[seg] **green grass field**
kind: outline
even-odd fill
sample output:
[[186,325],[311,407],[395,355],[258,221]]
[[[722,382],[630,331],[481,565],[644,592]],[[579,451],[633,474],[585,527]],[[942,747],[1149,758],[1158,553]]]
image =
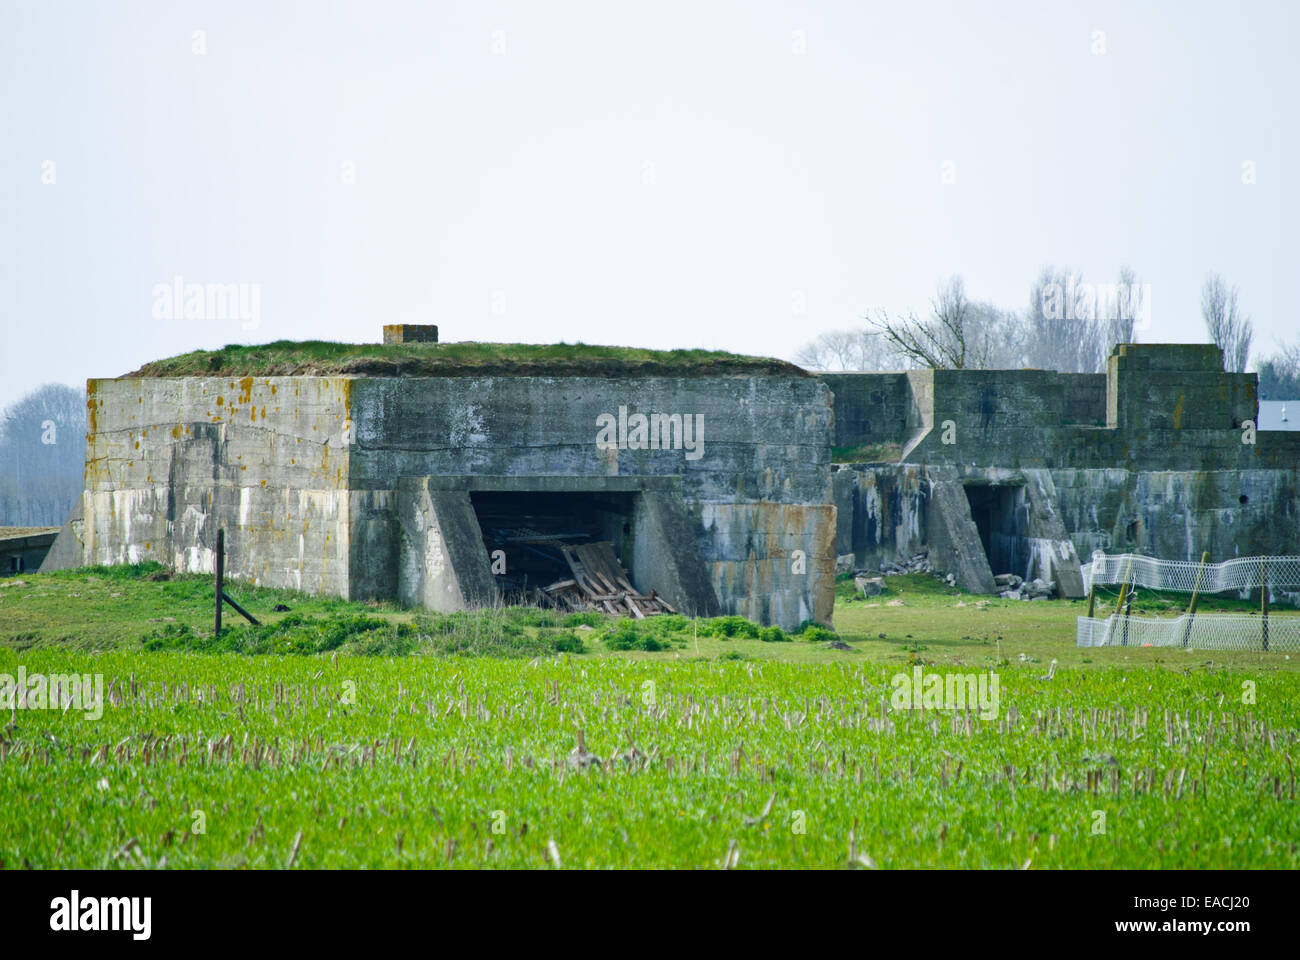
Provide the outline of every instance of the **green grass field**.
[[[100,720],[72,710],[4,709],[0,720],[0,862],[18,867],[720,867],[1298,867],[1294,769],[1300,682],[1289,654],[1074,648],[1073,623],[1082,603],[981,600],[922,577],[891,578],[886,595],[859,601],[843,583],[835,617],[843,651],[815,630],[791,639],[747,637],[744,622],[674,620],[632,629],[597,617],[568,619],[524,608],[449,618],[247,587],[234,593],[267,627],[235,626],[211,638],[212,582],[202,578],[163,579],[155,566],[32,575],[0,587],[0,674],[102,674],[104,705]],[[892,701],[892,677],[919,667],[924,673],[996,673],[1000,693],[995,720],[967,711],[898,708]],[[1156,611],[1179,599],[1143,595],[1142,603]],[[1200,609],[1245,605],[1211,598]]]

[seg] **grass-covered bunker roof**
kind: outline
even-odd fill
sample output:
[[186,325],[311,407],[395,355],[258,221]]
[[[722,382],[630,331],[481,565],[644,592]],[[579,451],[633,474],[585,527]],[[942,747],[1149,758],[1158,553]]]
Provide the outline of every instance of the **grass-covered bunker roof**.
[[256,376],[516,376],[681,376],[690,377],[746,375],[811,376],[807,371],[783,360],[707,350],[662,350],[582,344],[531,344],[478,342],[369,344],[353,344],[323,341],[278,341],[261,345],[229,345],[217,350],[200,350],[150,362],[126,376],[134,378]]

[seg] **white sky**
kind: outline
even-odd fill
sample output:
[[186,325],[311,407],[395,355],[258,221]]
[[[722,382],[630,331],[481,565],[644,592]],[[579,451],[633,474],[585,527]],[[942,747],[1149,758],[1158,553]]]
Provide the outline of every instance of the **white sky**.
[[[1210,269],[1239,285],[1262,349],[1300,332],[1294,305],[1297,207],[1298,3],[830,2],[225,3],[0,1],[0,407],[44,382],[120,375],[151,359],[201,347],[282,339],[378,340],[383,322],[438,322],[444,338],[713,347],[787,357],[819,331],[854,325],[867,309],[923,310],[939,278],[959,272],[971,296],[1019,308],[1042,264],[1072,265],[1092,281],[1109,281],[1124,262],[1152,287],[1153,322],[1145,341],[1200,341],[1199,286]],[[180,274],[186,282],[259,284],[261,325],[249,332],[236,320],[155,319],[152,288]],[[1257,183],[1242,184],[1244,162],[1254,163]],[[206,55],[193,53],[194,31],[203,30]],[[1094,54],[1094,31],[1104,31],[1105,53]]]

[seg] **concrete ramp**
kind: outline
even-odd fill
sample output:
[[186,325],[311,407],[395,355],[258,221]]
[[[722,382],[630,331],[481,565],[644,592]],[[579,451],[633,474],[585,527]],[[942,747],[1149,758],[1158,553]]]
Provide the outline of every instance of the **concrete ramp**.
[[397,488],[398,538],[398,598],[401,603],[445,613],[492,605],[496,599],[496,589],[478,521],[467,490],[431,487],[428,477],[399,479]]
[[1060,596],[1067,598],[1082,598],[1085,594],[1079,560],[1074,546],[1066,531],[1057,506],[1057,493],[1049,470],[1027,469],[1023,471],[1026,478],[1025,490],[1029,508],[1027,533],[1041,579],[1057,581]]
[[951,468],[936,468],[928,471],[931,487],[927,515],[927,537],[929,544],[929,559],[937,571],[954,573],[959,588],[972,593],[993,594],[996,590],[993,575],[963,486]]

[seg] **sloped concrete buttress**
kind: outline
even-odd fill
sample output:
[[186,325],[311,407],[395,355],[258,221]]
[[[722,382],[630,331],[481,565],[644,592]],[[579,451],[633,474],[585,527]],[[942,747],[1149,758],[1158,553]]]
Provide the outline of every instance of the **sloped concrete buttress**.
[[1031,548],[1034,552],[1039,578],[1056,581],[1060,596],[1067,598],[1082,598],[1085,594],[1079,560],[1073,543],[1068,535],[1061,517],[1054,483],[1050,471],[1042,469],[1025,469],[1024,473],[1026,478],[1025,491],[1029,503],[1028,534]]
[[56,537],[38,571],[43,573],[82,566],[84,549],[83,536],[84,521],[83,498],[77,498],[68,518]]
[[399,479],[397,490],[397,504],[399,535],[398,558],[398,599],[405,605],[425,607],[441,614],[492,605],[497,596],[489,559],[483,545],[482,534],[467,489],[431,488],[428,477]]
[[682,496],[678,491],[644,491],[638,495],[634,509],[636,534],[630,573],[632,584],[642,591],[654,590],[661,595],[680,613],[687,616],[718,616],[722,611],[712,583],[709,571],[701,555],[695,532],[696,525],[688,515]]
[[971,515],[970,504],[962,484],[952,469],[939,468],[928,471],[931,487],[927,521],[927,537],[930,549],[930,559],[936,570],[954,573],[958,587],[968,592],[990,594],[996,592],[993,576],[977,527]]

